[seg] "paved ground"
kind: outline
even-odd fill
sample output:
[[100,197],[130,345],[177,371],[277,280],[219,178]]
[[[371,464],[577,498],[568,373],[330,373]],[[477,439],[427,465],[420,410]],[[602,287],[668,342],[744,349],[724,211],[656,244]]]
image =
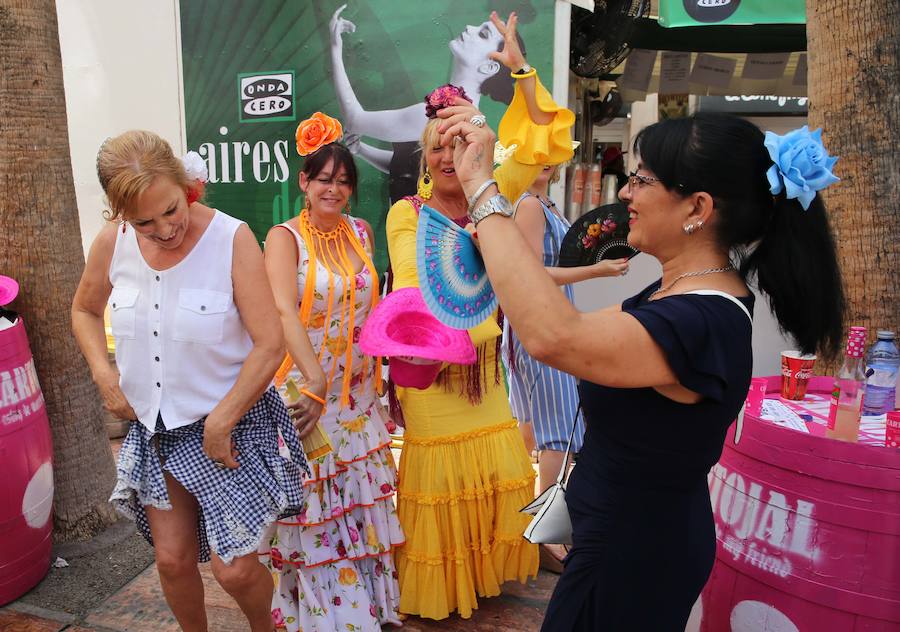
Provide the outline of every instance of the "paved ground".
[[[37,606],[32,593],[0,610],[0,630],[7,632],[156,632],[177,632],[179,628],[166,605],[159,584],[155,565],[151,565],[120,589],[83,612],[67,612],[83,605],[80,601],[67,604],[64,593],[59,596],[60,609]],[[403,627],[410,632],[444,631],[493,632],[537,632],[557,576],[541,572],[536,580],[526,585],[511,583],[504,586],[504,595],[481,601],[479,610],[468,620],[455,617],[439,622],[410,618]],[[204,565],[202,570],[206,588],[206,603],[210,629],[219,632],[243,632],[246,628],[242,615],[233,600],[218,587],[208,567]],[[79,572],[73,563],[68,569],[52,569],[55,576],[67,571]],[[61,583],[52,577],[45,581]],[[42,583],[35,591],[44,590]]]
[[[123,520],[88,542],[54,546],[53,558],[58,556],[68,561],[69,567],[51,568],[46,578],[30,592],[0,610],[0,632],[175,632],[179,629],[164,600],[160,587],[151,549],[135,531],[133,523]],[[537,579],[526,585],[511,583],[505,585],[502,596],[480,601],[480,607],[468,621],[454,616],[440,623],[410,617],[402,632],[458,631],[475,632],[530,632],[538,630],[557,576],[542,572]],[[204,565],[202,570],[206,588],[206,603],[210,629],[219,632],[242,632],[246,629],[244,620],[235,602],[217,586],[208,566]],[[113,446],[116,452],[120,441],[114,441]]]

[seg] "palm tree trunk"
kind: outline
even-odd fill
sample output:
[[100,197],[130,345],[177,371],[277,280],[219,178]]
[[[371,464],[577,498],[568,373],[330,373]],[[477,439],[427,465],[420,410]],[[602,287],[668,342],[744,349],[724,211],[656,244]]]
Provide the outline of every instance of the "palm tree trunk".
[[879,0],[807,0],[809,119],[811,128],[823,127],[826,145],[831,153],[840,157],[835,170],[842,181],[825,191],[825,199],[838,243],[839,258],[844,276],[849,306],[848,325],[865,325],[871,330],[900,328],[900,304],[898,300],[898,272],[900,268],[900,144],[897,140],[900,135],[900,2]]
[[75,344],[70,325],[70,306],[84,263],[70,157],[65,99],[55,3],[51,0],[0,0],[0,193],[0,257],[4,273],[17,279],[22,289],[14,307],[23,318],[27,328],[53,434],[55,491],[54,506],[54,531],[58,541],[88,537],[116,519],[107,499],[115,480],[115,469],[103,422],[103,411],[88,369]]

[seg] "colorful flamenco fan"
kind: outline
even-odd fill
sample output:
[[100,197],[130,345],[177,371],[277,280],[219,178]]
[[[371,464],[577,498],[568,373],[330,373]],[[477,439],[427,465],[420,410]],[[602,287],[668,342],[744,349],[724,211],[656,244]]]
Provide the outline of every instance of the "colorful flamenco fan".
[[628,244],[627,238],[629,230],[629,216],[626,205],[619,203],[602,205],[590,211],[576,220],[563,238],[560,249],[560,267],[574,267],[594,264],[602,260],[623,258],[630,259],[640,252]]
[[457,329],[468,329],[477,325],[489,317],[497,306],[497,299],[486,274],[484,263],[470,235],[461,226],[425,204],[420,210],[417,231],[417,268],[419,284],[424,301],[434,316],[445,325]]

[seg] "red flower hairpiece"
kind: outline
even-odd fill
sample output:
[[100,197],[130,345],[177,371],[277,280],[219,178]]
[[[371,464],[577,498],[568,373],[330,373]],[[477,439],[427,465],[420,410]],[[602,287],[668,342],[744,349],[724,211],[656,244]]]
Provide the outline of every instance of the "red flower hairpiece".
[[434,90],[426,96],[424,100],[426,107],[426,116],[431,119],[436,118],[439,111],[454,104],[454,97],[460,97],[472,103],[472,99],[466,95],[464,88],[448,84],[444,84]]

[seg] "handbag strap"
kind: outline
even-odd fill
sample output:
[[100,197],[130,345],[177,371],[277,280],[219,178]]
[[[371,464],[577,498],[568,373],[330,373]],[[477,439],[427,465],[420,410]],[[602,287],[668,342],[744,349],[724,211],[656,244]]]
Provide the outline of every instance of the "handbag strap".
[[582,404],[579,398],[579,400],[573,420],[572,429],[570,433],[566,450],[560,471],[557,478],[557,484],[563,485],[567,479],[569,457],[574,436],[577,428],[577,424],[579,413],[582,412]]
[[691,294],[711,296],[719,296],[728,300],[735,304],[743,311],[750,321],[752,327],[752,316],[746,306],[734,296],[730,294],[717,290],[709,289],[701,289],[687,292],[684,294]]

